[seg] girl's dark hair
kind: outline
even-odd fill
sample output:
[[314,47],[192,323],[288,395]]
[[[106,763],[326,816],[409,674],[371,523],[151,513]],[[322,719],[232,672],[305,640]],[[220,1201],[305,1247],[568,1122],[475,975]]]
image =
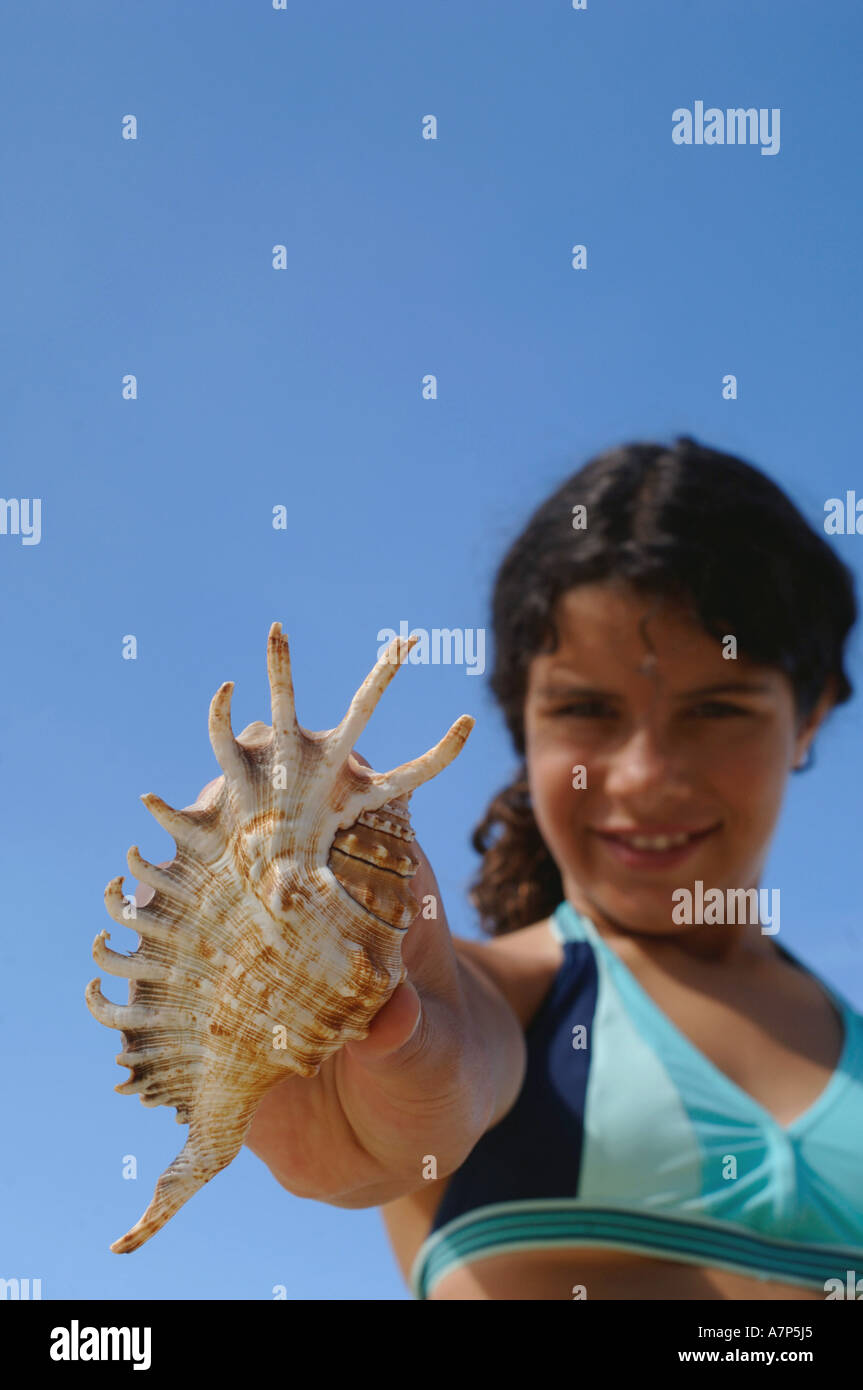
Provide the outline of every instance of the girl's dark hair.
[[[791,680],[799,720],[807,718],[832,678],[836,706],[854,694],[843,664],[845,640],[857,617],[853,573],[774,482],[750,464],[681,435],[672,447],[643,443],[625,445],[593,457],[541,504],[505,555],[494,582],[491,610],[495,660],[489,683],[522,761],[512,782],[496,795],[472,835],[472,845],[484,858],[468,892],[485,932],[502,935],[548,916],[564,897],[561,874],[542,838],[531,808],[525,757],[524,711],[529,663],[537,652],[556,650],[558,636],[552,613],[558,597],[577,585],[611,579],[625,580],[642,593],[668,596],[687,605],[706,632],[718,639],[733,632],[740,652],[757,663],[781,669]],[[586,529],[573,529],[578,506],[586,509]]]

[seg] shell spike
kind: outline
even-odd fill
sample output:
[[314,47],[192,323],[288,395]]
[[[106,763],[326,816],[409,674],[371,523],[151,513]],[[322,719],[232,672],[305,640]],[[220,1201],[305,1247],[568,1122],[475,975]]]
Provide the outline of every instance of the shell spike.
[[151,1006],[131,1004],[119,1005],[105,998],[101,990],[101,979],[95,978],[89,982],[85,990],[85,998],[88,1008],[95,1019],[106,1026],[126,1032],[133,1029],[183,1025],[183,1016],[175,1011],[171,1012],[167,1010],[155,1011]]
[[276,747],[276,756],[279,761],[287,761],[299,742],[299,728],[296,714],[288,638],[282,631],[281,624],[275,621],[270,628],[267,651],[268,671],[271,695],[271,712],[273,735]]
[[133,922],[126,913],[127,907],[135,899],[127,899],[122,892],[122,885],[125,875],[119,875],[110,881],[104,892],[105,905],[109,915],[117,924],[129,927],[133,926]]
[[184,1148],[159,1178],[151,1202],[137,1223],[122,1237],[109,1247],[113,1253],[128,1253],[137,1249],[158,1232],[185,1203],[232,1161],[239,1151],[250,1125],[257,1101],[250,1107],[245,1101],[240,1111],[227,1115],[223,1109],[219,1115],[219,1129],[217,1137],[193,1120]]
[[170,969],[151,960],[144,959],[135,954],[129,956],[118,953],[109,948],[106,944],[111,934],[104,928],[94,940],[92,951],[94,960],[109,974],[129,979],[154,980],[161,980],[166,982],[170,980]]
[[141,801],[160,826],[175,840],[176,844],[205,854],[211,850],[211,836],[184,811],[173,808],[161,798],[151,792],[140,796]]
[[452,762],[462,749],[475,723],[473,716],[462,715],[454,723],[438,744],[419,757],[382,776],[378,787],[386,790],[391,798],[409,793],[435,776]]
[[208,817],[208,810],[217,799],[219,784],[224,785],[224,776],[209,784],[205,790],[207,794],[203,801],[200,795],[194,806],[180,810],[173,808],[161,798],[151,793],[142,795],[140,799],[159,825],[174,839],[177,846],[191,852],[199,858],[210,860],[217,856],[223,845],[223,832],[217,821],[214,825]]
[[331,767],[340,766],[357,743],[368,723],[384,691],[409,653],[420,639],[417,633],[405,638],[394,638],[355,694],[343,719],[330,736],[327,761]]
[[190,827],[188,820],[181,812],[171,806],[154,793],[141,794],[140,799],[144,805],[160,826],[169,833],[178,845],[186,841]]
[[245,782],[246,767],[242,752],[234,737],[231,721],[231,699],[235,682],[229,681],[223,683],[212,699],[209,714],[209,737],[216,759],[229,782],[241,785]]
[[90,981],[86,987],[85,994],[86,1003],[93,1017],[106,1026],[118,1029],[129,1027],[127,1017],[129,1005],[118,1005],[105,998],[101,990],[101,980],[97,978]]
[[127,853],[127,862],[130,872],[138,881],[146,883],[151,887],[185,905],[193,905],[195,901],[194,891],[183,880],[176,871],[167,871],[145,860],[140,854],[137,846],[131,846]]
[[124,966],[131,958],[119,954],[108,948],[106,944],[110,939],[111,934],[107,929],[103,929],[94,940],[92,949],[93,959],[109,973],[116,975],[122,975],[126,974]]

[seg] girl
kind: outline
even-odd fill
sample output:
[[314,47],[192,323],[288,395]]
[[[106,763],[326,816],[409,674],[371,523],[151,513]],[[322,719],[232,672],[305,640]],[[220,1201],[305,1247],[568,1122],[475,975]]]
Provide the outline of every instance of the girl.
[[[292,1077],[264,1098],[247,1141],[289,1190],[347,1207],[381,1205],[394,1250],[417,1298],[438,1299],[823,1299],[830,1279],[863,1274],[863,1015],[780,943],[779,885],[762,882],[789,772],[810,765],[812,742],[825,716],[853,693],[842,661],[856,611],[851,573],[776,485],[748,464],[683,437],[671,448],[637,443],[595,457],[541,505],[504,558],[493,594],[494,669],[490,680],[522,764],[473,835],[483,862],[470,894],[490,942],[453,940],[443,913],[408,930],[404,953],[409,977],[378,1016],[367,1040],[343,1047],[312,1082]],[[440,895],[423,857],[413,892]]]

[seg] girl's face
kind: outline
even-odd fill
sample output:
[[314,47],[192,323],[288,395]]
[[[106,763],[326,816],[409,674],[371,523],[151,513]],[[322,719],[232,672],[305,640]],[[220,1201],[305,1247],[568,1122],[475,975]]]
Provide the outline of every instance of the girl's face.
[[[578,908],[630,930],[657,936],[699,930],[673,921],[673,891],[702,881],[704,889],[757,888],[791,768],[802,758],[831,701],[826,696],[805,726],[798,727],[790,682],[782,672],[723,656],[723,647],[673,602],[612,582],[580,586],[565,593],[557,604],[558,651],[537,655],[530,664],[525,716],[528,779],[536,821],[562,876],[566,897]],[[658,853],[628,848],[607,833],[648,835],[698,832],[704,836]]]

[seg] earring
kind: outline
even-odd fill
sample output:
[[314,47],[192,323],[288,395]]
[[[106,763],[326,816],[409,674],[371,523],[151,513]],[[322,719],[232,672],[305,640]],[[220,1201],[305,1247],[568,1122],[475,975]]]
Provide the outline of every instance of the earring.
[[794,765],[793,772],[799,772],[810,769],[814,763],[814,747],[811,743],[807,748],[804,760]]

